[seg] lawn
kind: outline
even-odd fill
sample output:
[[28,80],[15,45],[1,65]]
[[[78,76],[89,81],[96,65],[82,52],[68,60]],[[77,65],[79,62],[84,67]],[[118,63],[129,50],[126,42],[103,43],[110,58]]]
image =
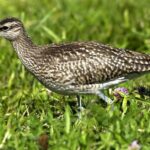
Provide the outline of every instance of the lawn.
[[[150,75],[145,75],[139,78],[117,86],[120,87],[126,87],[129,91],[129,95],[125,96],[122,100],[115,102],[113,112],[111,107],[106,105],[98,97],[85,95],[83,98],[84,109],[81,119],[78,118],[78,110],[76,102],[76,97],[72,96],[64,96],[53,93],[48,93],[44,87],[29,73],[24,68],[8,41],[0,38],[0,149],[7,150],[35,150],[40,148],[46,150],[48,145],[48,149],[55,150],[127,150],[132,142],[136,140],[143,150],[150,150]],[[23,21],[28,33],[35,43],[42,44],[75,41],[97,41],[111,45],[115,47],[130,49],[146,53],[150,53],[150,4],[149,0],[76,0],[48,0],[36,1],[22,0],[18,1],[14,0],[8,1],[0,0],[0,19],[11,16],[17,17]],[[136,89],[142,86],[146,88],[144,91],[140,92]],[[105,93],[114,99],[113,94],[106,90]]]

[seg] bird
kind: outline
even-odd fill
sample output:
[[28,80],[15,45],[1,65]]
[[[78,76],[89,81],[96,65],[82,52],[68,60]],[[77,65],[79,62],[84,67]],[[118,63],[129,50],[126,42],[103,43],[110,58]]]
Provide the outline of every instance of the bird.
[[38,45],[34,43],[28,35],[22,21],[15,17],[3,18],[5,19],[0,20],[0,36],[8,40],[11,44],[25,68],[40,82],[48,89],[54,92],[65,95],[76,95],[80,97],[79,95],[86,94],[94,94],[98,96],[108,104],[112,104],[114,101],[103,93],[103,90],[127,81],[134,78],[150,72],[150,55],[138,52],[131,50],[111,47],[110,45],[104,44],[94,41],[77,41],[65,43],[55,44]]

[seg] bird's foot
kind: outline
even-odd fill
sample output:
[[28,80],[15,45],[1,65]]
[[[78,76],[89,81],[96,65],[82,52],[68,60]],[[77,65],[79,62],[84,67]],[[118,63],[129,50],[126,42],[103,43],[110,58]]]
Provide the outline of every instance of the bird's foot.
[[77,113],[78,119],[82,119],[83,113],[85,109],[84,107],[78,107],[78,112]]
[[110,98],[106,96],[100,91],[98,91],[97,95],[108,104],[110,105],[112,112],[114,109],[114,101],[110,99]]
[[113,100],[112,100],[108,97],[104,95],[100,90],[99,92],[98,90],[97,95],[108,104],[113,104]]

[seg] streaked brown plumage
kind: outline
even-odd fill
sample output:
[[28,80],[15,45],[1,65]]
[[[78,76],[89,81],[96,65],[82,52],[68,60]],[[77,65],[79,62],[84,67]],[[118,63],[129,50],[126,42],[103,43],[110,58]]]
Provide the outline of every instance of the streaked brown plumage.
[[49,89],[56,92],[64,94],[77,94],[86,93],[97,94],[106,101],[108,102],[110,99],[104,96],[100,91],[101,90],[108,87],[112,85],[118,84],[127,80],[133,77],[150,71],[150,55],[148,55],[128,50],[119,49],[110,47],[110,46],[95,42],[77,42],[62,44],[55,44],[40,46],[33,44],[31,40],[27,35],[24,28],[22,23],[18,19],[14,18],[8,18],[0,21],[0,35],[6,39],[10,40],[20,59],[27,69],[44,85]]

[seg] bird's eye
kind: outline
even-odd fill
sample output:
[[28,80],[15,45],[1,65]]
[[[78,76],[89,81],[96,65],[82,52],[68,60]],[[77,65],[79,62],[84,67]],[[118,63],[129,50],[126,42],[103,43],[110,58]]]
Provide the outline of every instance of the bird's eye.
[[4,31],[8,30],[8,27],[6,26],[2,26],[4,27],[0,27],[0,31]]

